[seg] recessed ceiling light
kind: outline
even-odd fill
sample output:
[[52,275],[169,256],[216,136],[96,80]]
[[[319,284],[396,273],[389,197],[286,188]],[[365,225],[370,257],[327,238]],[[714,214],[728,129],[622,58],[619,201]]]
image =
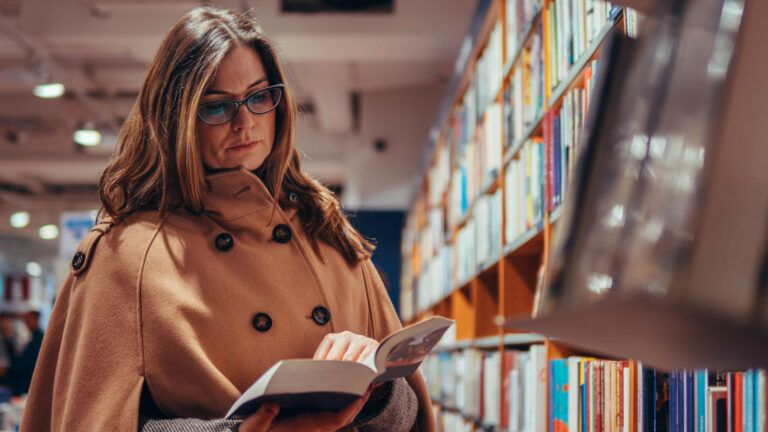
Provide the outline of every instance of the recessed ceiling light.
[[32,261],[31,261],[26,264],[26,270],[29,275],[33,277],[37,277],[41,276],[42,272],[42,268],[40,264],[36,262]]
[[40,238],[47,240],[57,238],[59,234],[59,230],[57,226],[52,224],[42,226],[39,230],[39,234]]
[[95,146],[100,144],[101,140],[101,134],[98,130],[82,128],[74,132],[73,138],[76,143],[85,146]]
[[35,86],[33,92],[35,96],[48,99],[61,97],[64,93],[65,89],[64,85],[60,83],[46,83]]
[[29,213],[24,211],[22,211],[13,213],[10,217],[10,225],[15,228],[22,228],[26,227],[29,223],[30,217]]

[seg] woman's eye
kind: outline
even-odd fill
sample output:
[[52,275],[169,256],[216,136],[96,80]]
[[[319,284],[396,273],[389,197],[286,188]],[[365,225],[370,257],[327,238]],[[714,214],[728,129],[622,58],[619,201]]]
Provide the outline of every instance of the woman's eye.
[[266,101],[268,96],[267,92],[262,92],[252,95],[249,99],[251,103],[260,103]]
[[213,103],[207,104],[205,106],[205,110],[210,114],[219,114],[224,112],[225,108],[225,104],[221,102],[215,102],[217,103]]

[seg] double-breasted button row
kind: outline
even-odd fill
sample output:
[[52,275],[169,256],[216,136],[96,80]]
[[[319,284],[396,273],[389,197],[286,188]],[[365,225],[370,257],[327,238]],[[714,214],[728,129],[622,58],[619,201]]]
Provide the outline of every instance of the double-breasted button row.
[[[272,328],[273,322],[271,317],[267,313],[259,312],[252,317],[252,325],[254,329],[260,332],[266,332]],[[318,306],[312,310],[312,319],[316,324],[321,326],[325,325],[330,321],[331,317],[330,313],[326,307]]]
[[[279,224],[272,230],[272,239],[278,243],[284,244],[290,241],[292,237],[292,232],[290,227],[285,224]],[[234,240],[231,234],[227,233],[219,233],[214,240],[214,244],[217,249],[223,252],[229,251],[234,245]],[[76,260],[82,259],[84,262],[84,256],[79,259],[77,254],[73,260],[73,268],[75,265]],[[76,271],[79,267],[75,267]]]

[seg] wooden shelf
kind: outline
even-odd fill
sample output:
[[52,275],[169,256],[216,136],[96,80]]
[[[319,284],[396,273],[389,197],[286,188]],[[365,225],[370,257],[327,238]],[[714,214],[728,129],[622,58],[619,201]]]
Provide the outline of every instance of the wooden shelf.
[[529,333],[512,333],[499,336],[492,336],[469,340],[457,341],[456,343],[437,346],[434,350],[436,352],[449,352],[475,348],[482,349],[494,349],[500,346],[528,346],[534,344],[544,344],[547,340],[545,337],[537,334]]
[[[541,227],[534,227],[529,229],[509,244],[504,247],[504,255],[514,255],[527,254],[530,252],[536,252],[536,250],[531,250],[530,246],[538,240],[542,240],[543,230]],[[538,252],[543,251],[540,248]]]
[[[535,344],[545,345],[548,359],[583,354],[566,345],[532,332],[538,330],[513,330],[499,327],[496,317],[502,316],[512,321],[530,319],[539,272],[550,247],[553,226],[561,218],[562,206],[545,215],[544,220],[501,246],[498,255],[476,265],[474,272],[427,308],[416,312],[415,317],[422,318],[432,315],[445,315],[455,320],[456,342],[439,346],[434,351],[443,353],[472,349],[491,351],[501,351],[508,347],[526,349]],[[458,248],[457,235],[476,214],[479,199],[505,187],[505,172],[511,160],[518,157],[526,142],[542,135],[545,115],[555,109],[569,89],[583,85],[584,71],[597,54],[613,28],[622,22],[624,14],[619,14],[604,26],[577,61],[571,66],[564,79],[554,88],[546,85],[542,111],[514,142],[503,144],[500,170],[480,186],[464,214],[445,228],[445,243]],[[451,115],[472,77],[472,70],[495,24],[504,17],[502,0],[482,0],[486,15],[481,24],[475,23],[466,58],[462,59],[464,70],[452,83],[446,100],[450,99],[450,106],[442,108],[436,128],[442,132],[432,138],[434,146],[428,159],[430,167],[437,163],[436,149],[440,146],[449,145],[453,140],[446,135]],[[496,103],[502,102],[515,68],[519,67],[525,50],[529,48],[538,29],[542,29],[542,50],[546,47],[547,31],[543,26],[548,13],[543,9],[533,19],[511,51],[502,68],[502,80],[499,89],[490,89]],[[450,174],[446,189],[440,192],[440,204],[446,210],[454,187],[453,174],[459,165],[462,155],[470,146],[464,146],[461,152],[451,152],[449,164]],[[424,226],[430,206],[425,204],[429,198],[430,186],[426,170],[421,183],[421,197],[414,200],[417,213],[417,226]],[[445,410],[456,413],[473,424],[474,430],[502,430],[486,424],[480,419],[434,401]],[[543,55],[545,83],[550,79],[548,66],[553,58]],[[473,140],[477,137],[488,109],[487,105],[477,122]],[[502,234],[506,227],[506,205],[502,201]],[[543,7],[549,7],[551,0],[545,0]],[[437,256],[437,251],[433,251],[432,260]],[[502,130],[506,129],[506,123],[502,121]],[[418,244],[413,250],[418,253]]]
[[508,59],[503,71],[504,83],[508,80],[513,70],[515,65],[519,60],[522,53],[529,43],[532,36],[537,27],[540,25],[541,11],[539,11],[534,17],[529,27],[525,30],[523,37],[519,43],[510,59]]
[[553,210],[550,214],[549,218],[549,222],[550,224],[554,224],[561,216],[563,211],[563,204],[561,204]]
[[544,116],[543,112],[526,131],[521,138],[520,138],[511,146],[505,149],[504,159],[503,164],[505,166],[517,155],[527,140],[531,139],[541,128]]

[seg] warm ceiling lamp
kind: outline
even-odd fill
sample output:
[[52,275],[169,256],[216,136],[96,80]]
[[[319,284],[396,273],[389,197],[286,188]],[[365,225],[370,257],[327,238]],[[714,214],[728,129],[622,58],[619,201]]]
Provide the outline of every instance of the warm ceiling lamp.
[[40,238],[47,240],[53,239],[57,238],[59,234],[59,230],[57,226],[52,224],[42,226],[39,230],[39,234]]
[[60,97],[64,94],[65,88],[62,83],[46,83],[42,84],[36,85],[33,91],[34,95],[38,97],[47,99]]
[[75,131],[73,137],[74,140],[77,144],[85,146],[98,146],[101,142],[101,133],[97,130],[91,125],[86,125],[81,128]]
[[30,220],[30,216],[28,212],[24,211],[14,212],[10,217],[10,225],[14,228],[24,228],[29,224]]

